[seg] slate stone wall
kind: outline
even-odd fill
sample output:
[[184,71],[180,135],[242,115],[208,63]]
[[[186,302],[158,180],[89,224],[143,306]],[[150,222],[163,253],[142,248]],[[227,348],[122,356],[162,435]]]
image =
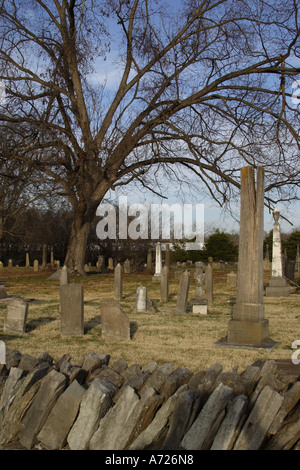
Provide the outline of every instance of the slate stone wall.
[[232,371],[224,372],[220,364],[215,364],[207,369],[193,373],[185,367],[174,368],[169,362],[159,367],[155,362],[142,366],[138,364],[129,366],[122,358],[113,363],[109,354],[89,353],[80,364],[73,363],[70,356],[66,355],[56,362],[46,352],[37,358],[15,351],[7,351],[6,365],[0,365],[0,448],[95,450],[213,450],[300,449],[300,382],[296,374],[282,374],[274,360],[252,365],[239,373],[236,367]]

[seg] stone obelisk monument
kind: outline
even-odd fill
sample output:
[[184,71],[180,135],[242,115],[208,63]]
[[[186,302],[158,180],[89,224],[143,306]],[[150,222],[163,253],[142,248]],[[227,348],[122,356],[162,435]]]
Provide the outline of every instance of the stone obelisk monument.
[[257,168],[257,175],[255,184],[255,177],[254,168],[250,167],[245,167],[241,169],[241,196],[240,219],[239,254],[238,265],[237,292],[236,302],[233,306],[233,311],[232,318],[229,322],[228,327],[227,344],[235,346],[272,347],[277,344],[269,338],[269,321],[265,319],[263,299],[264,292],[263,279],[263,250],[264,228],[264,170],[261,166]]
[[159,242],[156,244],[156,248],[155,267],[155,272],[153,277],[152,278],[153,281],[157,281],[160,282],[162,269],[162,256],[161,245]]
[[280,213],[276,208],[273,213],[274,222],[273,229],[273,242],[272,265],[272,276],[269,282],[269,286],[266,287],[266,297],[284,297],[289,296],[290,292],[290,287],[283,276],[282,256],[281,237],[280,226],[279,221]]

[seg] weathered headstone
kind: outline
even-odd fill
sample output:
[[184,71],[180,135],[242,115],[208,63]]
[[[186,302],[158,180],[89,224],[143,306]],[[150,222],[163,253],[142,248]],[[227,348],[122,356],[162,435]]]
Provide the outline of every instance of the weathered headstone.
[[78,336],[84,334],[84,311],[83,290],[83,286],[76,284],[65,284],[60,287],[60,297],[61,319],[61,334],[65,336],[71,335]]
[[[59,270],[59,275],[60,287],[66,285],[67,283],[68,285],[70,281],[69,278],[69,272],[67,266],[64,265],[62,269]],[[60,298],[60,313],[61,311],[61,296]]]
[[43,246],[42,261],[42,267],[45,268],[47,264],[47,244],[44,244]]
[[7,306],[5,319],[4,324],[4,331],[17,333],[21,334],[25,333],[26,324],[28,309],[28,303],[24,299],[18,298],[12,298],[7,301]]
[[269,244],[266,244],[266,248],[265,255],[264,259],[267,259],[269,262],[270,257],[269,250]]
[[0,366],[6,364],[6,346],[4,341],[0,340]]
[[[295,260],[287,259],[285,265],[284,277],[288,280],[293,281],[294,281],[295,273],[295,268],[296,262]],[[290,292],[290,289],[288,289],[288,296]]]
[[263,267],[264,211],[264,170],[261,166],[257,168],[257,181],[255,186],[255,180],[254,169],[251,167],[246,167],[241,169],[241,194],[240,227],[237,291],[236,302],[233,306],[233,314],[228,326],[228,331],[227,342],[232,345],[247,345],[255,347],[266,347],[266,342],[270,347],[269,330],[269,322],[264,317],[263,290]]
[[282,257],[282,271],[284,274],[285,270],[286,263],[288,259],[287,252],[287,248],[284,248],[284,255]]
[[272,265],[272,276],[269,282],[269,286],[266,287],[266,297],[284,297],[289,296],[290,292],[290,287],[283,276],[282,252],[281,243],[281,239],[280,226],[279,221],[280,213],[276,208],[273,213],[274,222],[273,227],[273,242]]
[[108,268],[106,268],[110,271],[113,271],[114,269],[114,262],[112,257],[111,256],[108,260]]
[[205,296],[208,302],[213,302],[213,271],[212,262],[209,261],[209,262],[206,268],[205,275]]
[[207,308],[208,300],[203,297],[203,262],[196,262],[195,265],[194,280],[195,278],[195,298],[191,299],[190,303],[192,306],[192,314],[199,315],[207,315],[208,311],[208,306]]
[[105,301],[101,302],[101,316],[102,336],[109,338],[121,339],[130,340],[130,321],[128,316],[124,312],[119,305],[118,301],[114,300],[115,301]]
[[170,267],[170,247],[169,243],[167,243],[165,249],[166,247],[165,252],[165,267],[166,265],[169,269]]
[[7,294],[4,281],[0,282],[0,299],[3,299],[8,297]]
[[161,278],[160,291],[160,297],[161,301],[168,301],[169,299],[169,267],[166,265],[165,265],[162,270]]
[[230,287],[236,287],[237,285],[237,277],[236,273],[232,272],[230,272],[227,276],[227,286]]
[[152,249],[150,246],[148,249],[147,256],[147,260],[146,267],[148,271],[151,271],[152,269]]
[[70,282],[69,279],[69,272],[67,266],[64,265],[60,272],[60,286],[67,284]]
[[2,271],[3,267],[3,263],[4,262],[0,261],[0,268]]
[[30,261],[29,254],[27,251],[26,256],[25,267],[30,267]]
[[38,260],[34,260],[33,267],[34,272],[38,272],[39,270],[39,262]]
[[178,291],[176,307],[175,312],[176,315],[182,315],[186,313],[187,302],[188,298],[189,291],[190,273],[187,269],[186,271],[184,271],[180,278],[179,286]]
[[198,300],[202,300],[203,298],[203,263],[201,262],[196,262],[195,265],[195,270],[194,274],[195,282],[195,299]]
[[105,270],[105,259],[103,255],[99,255],[98,258],[96,265],[97,268],[99,272],[104,272]]
[[124,262],[124,274],[130,274],[131,272],[131,264],[129,259],[126,259]]
[[162,260],[161,245],[159,242],[156,244],[156,248],[155,267],[155,272],[153,278],[152,276],[152,280],[156,281],[160,281],[162,268]]
[[123,286],[123,269],[121,264],[119,263],[118,263],[114,270],[114,299],[117,300],[121,300],[122,296]]
[[12,268],[13,266],[13,261],[14,260],[10,259],[8,261],[8,268]]
[[266,244],[266,247],[264,259],[263,264],[264,262],[264,269],[267,270],[271,269],[270,257],[269,248],[269,244]]
[[295,270],[299,275],[300,273],[300,245],[298,244],[297,243],[297,247],[296,262]]
[[143,286],[139,286],[137,289],[136,293],[136,297],[135,306],[134,308],[135,312],[146,312],[147,308],[147,288]]

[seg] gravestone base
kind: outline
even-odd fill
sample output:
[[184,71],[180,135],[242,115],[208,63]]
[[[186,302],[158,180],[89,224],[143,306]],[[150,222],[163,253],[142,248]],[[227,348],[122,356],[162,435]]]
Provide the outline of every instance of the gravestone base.
[[195,315],[207,315],[208,313],[208,309],[207,304],[193,304],[192,307],[192,314]]
[[265,339],[262,343],[254,345],[248,344],[235,344],[228,342],[228,337],[225,337],[212,344],[212,347],[223,347],[239,349],[255,349],[266,350],[271,351],[279,345],[282,343],[280,342],[275,341],[270,338]]
[[161,281],[161,274],[154,274],[152,277],[152,282],[155,282],[160,283]]
[[266,297],[288,297],[290,294],[290,287],[287,283],[285,279],[282,277],[271,277],[270,281],[269,282],[269,286],[266,287]]
[[207,315],[208,313],[208,303],[207,299],[199,299],[195,298],[197,299],[190,299],[189,304],[191,306],[191,310],[192,314],[197,315]]
[[240,345],[248,345],[252,346],[259,347],[269,338],[269,321],[266,319],[260,321],[240,320],[230,320],[228,324],[228,332],[227,341],[229,344]]

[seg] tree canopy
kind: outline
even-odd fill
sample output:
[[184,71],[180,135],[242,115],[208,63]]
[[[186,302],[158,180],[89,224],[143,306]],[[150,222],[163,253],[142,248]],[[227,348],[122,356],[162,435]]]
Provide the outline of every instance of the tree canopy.
[[[266,2],[262,0],[183,0],[177,3],[152,0],[0,0],[0,78],[6,86],[6,101],[0,110],[0,122],[9,126],[25,126],[30,129],[30,134],[24,132],[24,145],[16,148],[14,158],[23,163],[30,160],[38,170],[44,173],[70,202],[74,216],[65,264],[82,273],[87,238],[97,207],[109,191],[135,181],[165,198],[164,189],[158,182],[167,178],[175,180],[178,185],[193,178],[198,188],[205,187],[211,197],[222,205],[228,202],[239,189],[240,168],[247,165],[264,166],[266,177],[266,204],[272,208],[276,202],[296,199],[299,186],[299,107],[293,98],[293,84],[299,71],[299,12],[296,0]],[[109,62],[113,74],[109,74],[106,82],[101,76]]]

